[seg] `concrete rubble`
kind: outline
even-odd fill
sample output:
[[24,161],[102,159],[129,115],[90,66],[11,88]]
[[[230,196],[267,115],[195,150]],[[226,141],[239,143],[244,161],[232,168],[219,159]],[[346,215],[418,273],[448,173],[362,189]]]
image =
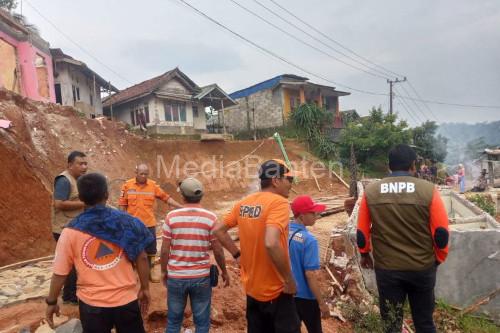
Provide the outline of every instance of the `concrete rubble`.
[[31,299],[43,297],[47,295],[52,274],[50,269],[51,265],[51,261],[42,261],[36,263],[10,270],[0,271],[0,307],[7,304],[11,304]]

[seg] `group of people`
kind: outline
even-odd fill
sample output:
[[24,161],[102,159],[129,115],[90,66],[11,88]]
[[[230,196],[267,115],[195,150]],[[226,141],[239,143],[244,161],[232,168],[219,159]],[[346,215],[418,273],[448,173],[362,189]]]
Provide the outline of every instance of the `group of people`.
[[438,168],[435,160],[430,160],[430,166],[429,166],[423,161],[421,162],[420,167],[417,171],[416,175],[418,177],[433,183],[437,183],[438,181]]
[[[80,152],[72,152],[68,157],[68,169],[55,178],[53,228],[57,243],[46,313],[47,321],[53,326],[53,315],[59,313],[58,298],[63,285],[63,302],[78,303],[84,333],[110,332],[113,326],[118,333],[145,333],[141,314],[147,313],[150,300],[149,282],[158,281],[152,272],[156,250],[156,222],[153,209],[156,198],[176,208],[166,215],[162,228],[160,259],[162,280],[167,288],[167,333],[180,333],[188,296],[197,333],[209,332],[212,288],[217,284],[219,269],[224,288],[230,284],[223,247],[240,266],[241,279],[246,295],[246,318],[249,333],[299,333],[302,321],[310,332],[322,332],[321,319],[330,315],[329,307],[322,295],[319,284],[321,278],[318,242],[306,228],[315,223],[326,207],[313,201],[309,195],[299,195],[290,204],[288,199],[295,175],[282,160],[275,159],[264,162],[259,169],[260,190],[238,201],[221,222],[213,212],[202,207],[201,202],[205,193],[202,183],[194,178],[186,178],[177,185],[183,200],[179,204],[149,178],[147,166],[143,164],[136,166],[136,177],[123,184],[118,210],[105,205],[109,195],[105,176],[95,173],[87,174],[86,156]],[[410,147],[400,144],[389,153],[390,177],[369,185],[360,205],[357,239],[363,267],[375,269],[379,291],[382,318],[388,323],[387,332],[401,332],[402,311],[389,316],[389,306],[401,306],[408,295],[417,332],[435,332],[432,316],[434,305],[434,288],[437,266],[445,260],[448,249],[448,219],[438,191],[428,182],[414,178],[416,155]],[[234,242],[227,231],[239,227],[239,244]],[[209,250],[212,250],[217,266],[211,264]],[[370,254],[372,247],[374,263]]]

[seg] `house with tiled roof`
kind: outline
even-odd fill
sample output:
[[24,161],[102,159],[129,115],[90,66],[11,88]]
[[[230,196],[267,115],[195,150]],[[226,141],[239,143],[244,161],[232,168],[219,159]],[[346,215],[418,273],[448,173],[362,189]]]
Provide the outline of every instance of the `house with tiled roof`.
[[110,96],[104,100],[104,114],[109,118],[127,123],[134,127],[146,127],[149,133],[158,134],[193,134],[206,132],[207,128],[206,121],[205,108],[210,106],[214,109],[223,111],[225,107],[230,107],[236,105],[235,101],[226,94],[218,85],[214,84],[201,88],[179,69],[175,68],[163,74],[130,87]]
[[334,113],[334,119],[340,119],[339,97],[350,95],[350,93],[337,90],[333,87],[317,84],[310,82],[308,78],[290,74],[283,74],[267,80],[229,94],[238,104],[225,110],[224,114],[225,126],[228,132],[234,133],[242,131],[247,131],[257,129],[274,128],[283,126],[287,121],[292,110],[302,104],[307,103],[314,103],[330,112]]

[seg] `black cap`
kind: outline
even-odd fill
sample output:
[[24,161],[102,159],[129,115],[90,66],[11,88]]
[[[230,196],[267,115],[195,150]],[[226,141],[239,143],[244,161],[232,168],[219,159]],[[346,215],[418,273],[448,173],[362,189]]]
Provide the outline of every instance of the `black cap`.
[[285,164],[285,162],[281,160],[277,159],[273,159],[264,162],[261,166],[259,170],[259,179],[265,179],[280,178],[284,176],[287,177],[294,177],[294,175]]

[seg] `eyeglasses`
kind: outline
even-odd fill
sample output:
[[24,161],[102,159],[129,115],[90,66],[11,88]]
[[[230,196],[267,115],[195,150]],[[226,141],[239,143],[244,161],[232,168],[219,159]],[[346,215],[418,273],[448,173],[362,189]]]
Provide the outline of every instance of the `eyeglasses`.
[[294,181],[294,177],[290,176],[287,176],[286,179],[291,183],[295,182]]

